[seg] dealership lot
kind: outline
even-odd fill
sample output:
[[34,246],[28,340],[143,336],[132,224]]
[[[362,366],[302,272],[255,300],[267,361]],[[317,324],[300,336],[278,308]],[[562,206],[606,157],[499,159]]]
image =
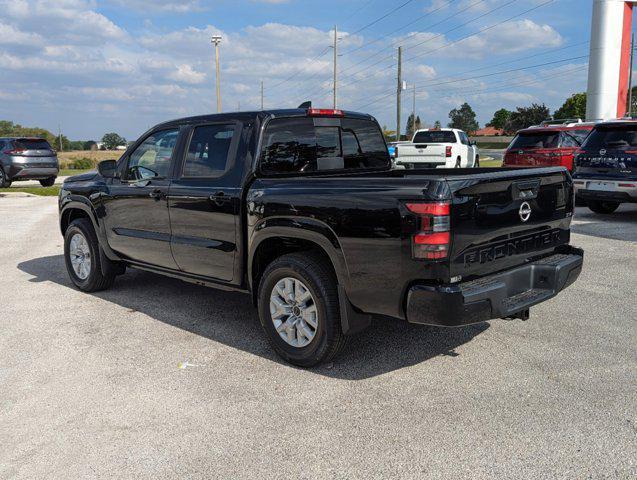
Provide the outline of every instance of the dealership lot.
[[530,321],[500,321],[454,330],[412,326],[379,318],[371,329],[353,339],[344,354],[332,364],[308,371],[282,364],[267,345],[248,296],[212,290],[142,272],[130,271],[108,291],[88,296],[72,288],[64,267],[55,198],[10,197],[0,200],[0,478],[159,478],[494,478],[633,478],[637,473],[637,350],[637,298],[635,291],[637,264],[637,206],[621,206],[617,214],[605,218],[578,207],[571,243],[586,249],[585,268],[578,282],[555,299],[533,308]]

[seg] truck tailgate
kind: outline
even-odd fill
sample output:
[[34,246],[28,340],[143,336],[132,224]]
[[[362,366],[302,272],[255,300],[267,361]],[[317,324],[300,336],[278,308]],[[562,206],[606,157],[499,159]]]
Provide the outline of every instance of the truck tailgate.
[[442,144],[409,144],[405,145],[399,145],[398,150],[397,161],[407,163],[434,163],[444,165],[446,161],[446,146]]
[[461,177],[448,177],[447,181],[453,197],[451,217],[452,244],[450,255],[450,276],[466,279],[499,271],[529,262],[540,256],[554,251],[559,245],[568,244],[570,237],[570,226],[573,210],[573,187],[570,175],[562,168],[542,168],[514,171],[508,170]]

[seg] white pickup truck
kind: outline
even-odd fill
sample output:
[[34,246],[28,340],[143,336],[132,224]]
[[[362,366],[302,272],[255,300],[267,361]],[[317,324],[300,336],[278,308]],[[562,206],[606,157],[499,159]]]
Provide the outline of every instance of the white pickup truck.
[[475,142],[470,142],[466,132],[457,129],[445,128],[443,129],[424,129],[416,131],[411,142],[397,145],[394,154],[394,165],[398,168],[412,169],[417,168],[452,168],[479,167],[479,153]]

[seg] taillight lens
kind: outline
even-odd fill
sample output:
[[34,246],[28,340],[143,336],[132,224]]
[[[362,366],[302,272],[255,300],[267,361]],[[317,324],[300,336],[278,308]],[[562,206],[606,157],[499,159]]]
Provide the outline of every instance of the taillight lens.
[[4,154],[11,155],[17,155],[21,154],[26,150],[22,149],[12,149],[14,150],[9,150],[3,151]]
[[450,203],[445,202],[427,203],[407,203],[406,206],[409,211],[418,215],[420,221],[419,230],[412,238],[412,256],[417,259],[437,260],[447,258],[450,246]]
[[452,147],[450,146],[446,146],[446,156],[447,158],[452,156]]

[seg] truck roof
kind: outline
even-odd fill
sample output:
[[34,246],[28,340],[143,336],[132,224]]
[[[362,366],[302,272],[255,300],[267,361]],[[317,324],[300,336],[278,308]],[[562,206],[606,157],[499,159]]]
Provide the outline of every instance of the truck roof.
[[[258,118],[264,119],[268,118],[285,117],[304,117],[308,116],[308,109],[304,108],[294,108],[292,109],[278,109],[231,112],[185,117],[171,120],[162,123],[157,126],[167,126],[175,124],[182,124],[240,120],[249,121]],[[352,111],[341,110],[343,117],[367,120],[376,120],[371,115]]]

